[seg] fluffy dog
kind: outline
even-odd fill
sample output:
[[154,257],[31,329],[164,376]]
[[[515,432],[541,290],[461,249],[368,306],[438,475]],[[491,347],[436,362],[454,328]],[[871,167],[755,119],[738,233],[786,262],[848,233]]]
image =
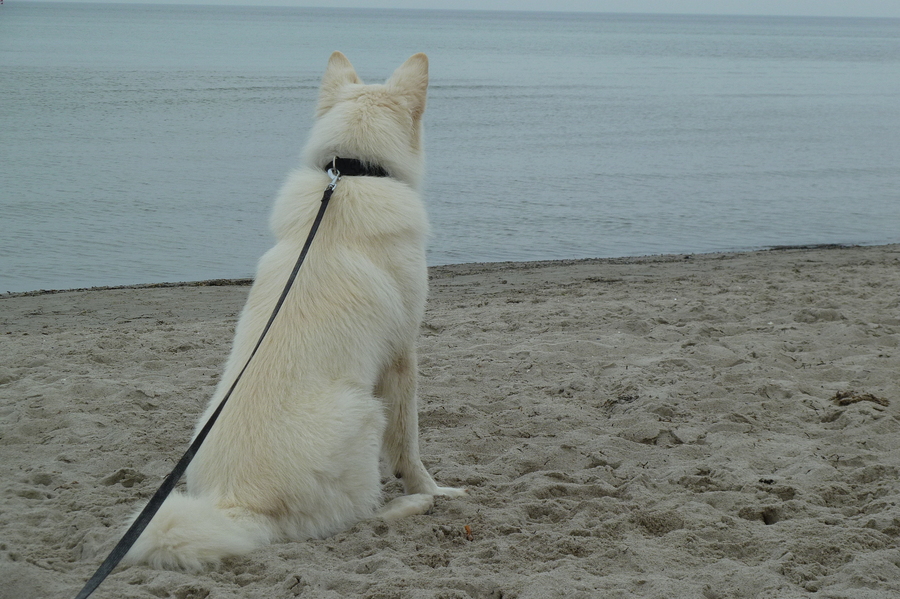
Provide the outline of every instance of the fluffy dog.
[[[422,464],[418,447],[416,342],[428,288],[424,248],[428,225],[419,190],[423,164],[421,125],[428,83],[428,61],[424,53],[411,56],[383,85],[363,85],[346,56],[336,51],[330,58],[321,86],[315,124],[304,152],[304,166],[290,174],[275,203],[271,224],[278,242],[259,262],[256,279],[237,325],[233,346],[220,384],[196,430],[202,428],[249,357],[277,301],[305,241],[330,178],[325,171],[336,157],[359,160],[384,176],[345,176],[340,180],[306,260],[272,328],[187,471],[187,494],[172,493],[124,560],[156,567],[195,570],[275,541],[325,537],[375,515],[388,519],[428,512],[436,495],[461,496],[464,490],[438,486]],[[394,474],[402,478],[407,494],[381,507],[380,454]]]

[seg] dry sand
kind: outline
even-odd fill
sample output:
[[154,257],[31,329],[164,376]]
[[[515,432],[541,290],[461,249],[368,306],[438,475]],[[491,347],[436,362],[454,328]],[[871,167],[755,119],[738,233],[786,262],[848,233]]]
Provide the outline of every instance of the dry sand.
[[[330,539],[274,545],[200,575],[121,567],[95,592],[95,598],[230,598],[449,597],[886,598],[900,595],[900,245],[634,259],[448,266],[432,269],[432,292],[420,345],[422,446],[425,461],[440,483],[470,488],[469,498],[438,500],[432,514],[389,524],[370,520]],[[228,285],[76,291],[0,298],[0,489],[0,597],[73,597],[101,560],[126,516],[156,488],[185,447],[196,418],[213,390],[248,286]],[[386,497],[400,493],[396,481],[386,482]]]

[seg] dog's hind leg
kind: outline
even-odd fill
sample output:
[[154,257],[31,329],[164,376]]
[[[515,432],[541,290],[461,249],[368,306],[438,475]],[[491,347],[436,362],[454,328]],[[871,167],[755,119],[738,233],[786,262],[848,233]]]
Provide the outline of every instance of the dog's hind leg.
[[398,357],[383,373],[376,392],[385,402],[388,420],[384,438],[384,453],[394,474],[403,480],[405,491],[412,496],[416,494],[432,495],[460,496],[466,494],[465,490],[449,487],[438,487],[420,459],[418,436],[417,391],[417,365],[415,349],[411,349]]

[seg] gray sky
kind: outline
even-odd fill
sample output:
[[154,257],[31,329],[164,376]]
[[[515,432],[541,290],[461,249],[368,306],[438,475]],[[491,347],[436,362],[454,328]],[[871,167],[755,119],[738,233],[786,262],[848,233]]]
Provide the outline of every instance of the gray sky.
[[[102,2],[134,2],[251,5],[355,7],[366,8],[404,8],[490,10],[529,10],[652,13],[709,14],[784,15],[823,16],[900,17],[900,1],[896,0],[193,0],[189,2],[177,0],[98,0]],[[13,2],[24,0],[9,0]]]

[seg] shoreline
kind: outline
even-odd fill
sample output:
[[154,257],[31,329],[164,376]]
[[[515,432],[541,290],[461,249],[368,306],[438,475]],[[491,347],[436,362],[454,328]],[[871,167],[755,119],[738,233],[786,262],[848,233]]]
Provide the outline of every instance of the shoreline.
[[[475,267],[487,270],[493,267],[502,268],[513,268],[517,265],[531,266],[564,265],[575,263],[602,263],[619,264],[642,263],[650,261],[668,262],[686,258],[750,254],[761,252],[778,252],[798,250],[828,250],[891,246],[896,244],[875,244],[871,245],[828,243],[818,244],[782,245],[755,249],[700,253],[655,254],[604,258],[582,258],[521,261],[473,262],[428,266],[429,275],[433,276],[447,270],[453,271],[458,268]],[[128,285],[107,285],[58,289],[43,289],[15,292],[0,292],[0,299],[27,296],[29,297],[78,291],[90,291],[187,287],[244,286],[252,285],[254,279],[250,277],[218,278],[195,281],[180,281],[132,284]]]
[[[653,598],[663,596],[726,598],[827,596],[831,599],[883,599],[900,594],[900,246],[891,245],[564,261],[454,265],[429,268],[431,289],[418,346],[420,443],[424,462],[439,484],[469,488],[467,498],[438,498],[432,513],[391,522],[365,521],[329,538],[274,544],[198,574],[118,567],[93,595],[96,599],[211,596],[249,599],[351,597]],[[0,304],[0,496],[2,595],[22,599],[74,596],[116,541],[128,516],[155,491],[187,445],[195,423],[218,382],[248,285],[188,285],[87,290],[6,297]],[[386,501],[403,492],[387,471],[383,478]]]

